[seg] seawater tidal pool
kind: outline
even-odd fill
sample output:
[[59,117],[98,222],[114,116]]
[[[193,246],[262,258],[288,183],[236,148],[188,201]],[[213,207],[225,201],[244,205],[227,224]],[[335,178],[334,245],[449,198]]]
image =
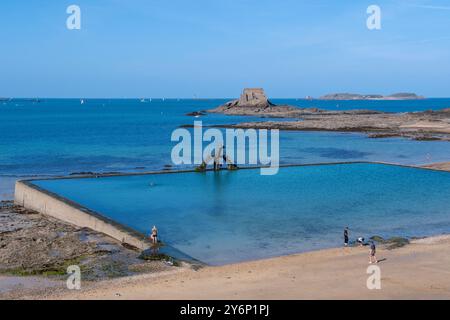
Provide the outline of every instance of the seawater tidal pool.
[[348,225],[352,240],[359,236],[367,238],[374,235],[407,237],[436,235],[450,232],[450,173],[409,167],[369,163],[351,163],[343,164],[282,167],[275,176],[261,176],[259,169],[199,173],[195,172],[150,174],[93,178],[36,180],[31,183],[71,200],[100,214],[148,235],[153,224],[157,226],[162,241],[190,256],[210,265],[219,265],[341,246],[343,241],[343,229]]

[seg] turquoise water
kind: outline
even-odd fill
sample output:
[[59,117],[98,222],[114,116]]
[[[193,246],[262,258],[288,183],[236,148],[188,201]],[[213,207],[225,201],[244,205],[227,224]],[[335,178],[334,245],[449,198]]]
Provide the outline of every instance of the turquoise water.
[[[86,99],[82,106],[79,99],[46,99],[39,101],[13,99],[9,101],[0,101],[0,199],[11,199],[15,179],[32,176],[65,175],[76,172],[138,172],[163,169],[164,165],[171,164],[170,152],[174,144],[170,140],[171,132],[183,124],[193,124],[193,120],[202,120],[205,125],[221,124],[265,120],[253,117],[235,117],[215,114],[199,118],[186,117],[187,112],[214,108],[229,99],[199,100],[155,99],[142,103],[137,99]],[[369,139],[363,134],[327,132],[284,132],[280,132],[280,162],[286,164],[298,164],[343,161],[382,161],[406,164],[420,164],[450,160],[450,143],[446,142],[413,141],[399,138],[379,139]],[[360,101],[280,100],[274,99],[274,103],[285,103],[307,107],[319,107],[325,109],[372,109],[396,112],[450,108],[450,99],[433,99],[406,101]]]
[[385,165],[360,163],[352,164],[280,168],[279,174],[272,176],[260,176],[259,170],[251,169],[235,171],[127,176],[90,179],[42,180],[33,182],[39,186],[63,196],[141,232],[148,233],[153,225],[158,226],[162,240],[189,255],[206,263],[216,265],[288,254],[323,248],[341,246],[343,228],[349,225],[353,239],[359,236],[369,237],[373,235],[390,236],[424,236],[450,232],[450,209],[448,202],[450,195],[450,173]]

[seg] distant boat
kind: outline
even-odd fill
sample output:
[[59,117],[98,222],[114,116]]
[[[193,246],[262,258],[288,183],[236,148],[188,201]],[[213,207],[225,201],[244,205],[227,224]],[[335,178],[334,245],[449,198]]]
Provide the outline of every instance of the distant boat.
[[81,105],[84,104],[84,99],[81,99],[80,102]]
[[146,102],[145,98],[143,98],[139,101],[142,103],[145,103]]

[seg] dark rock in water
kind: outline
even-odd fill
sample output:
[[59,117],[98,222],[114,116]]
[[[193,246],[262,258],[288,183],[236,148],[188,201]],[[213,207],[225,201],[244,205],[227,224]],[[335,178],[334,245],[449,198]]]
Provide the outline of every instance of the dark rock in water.
[[367,136],[370,138],[378,139],[379,138],[388,138],[401,137],[401,135],[397,133],[371,133]]
[[416,136],[415,135],[414,140],[419,141],[435,141],[442,140],[438,137],[427,135],[418,135],[420,136]]
[[208,114],[204,111],[195,111],[193,112],[188,113],[185,115],[190,116],[204,116]]
[[385,239],[383,237],[375,235],[375,236],[370,237],[370,241],[371,240],[381,243],[384,243],[385,241]]
[[88,171],[90,172],[76,172],[70,173],[71,177],[73,175],[96,175],[96,173],[92,172]]
[[68,174],[71,176],[77,175],[85,176],[83,175],[95,176],[110,175],[121,174],[121,172],[114,171],[108,172],[96,173],[98,172],[93,172],[87,171],[89,172],[85,172],[81,171],[83,172],[75,172]]

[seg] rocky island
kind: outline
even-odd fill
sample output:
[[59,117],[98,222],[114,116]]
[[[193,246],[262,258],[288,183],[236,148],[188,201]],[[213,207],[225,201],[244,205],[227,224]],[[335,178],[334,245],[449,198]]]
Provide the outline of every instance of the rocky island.
[[378,94],[365,94],[343,93],[334,93],[328,94],[323,96],[318,99],[323,100],[414,100],[423,99],[425,98],[414,93],[397,93],[386,96]]
[[393,137],[404,137],[419,140],[445,140],[450,141],[450,108],[438,111],[434,111],[399,113],[390,113],[368,110],[356,110],[332,111],[315,108],[303,108],[286,105],[276,105],[269,101],[265,94],[263,89],[245,89],[239,99],[228,102],[207,112],[212,113],[219,113],[231,115],[241,115],[274,118],[283,118],[298,119],[298,121],[272,121],[241,123],[233,125],[222,125],[222,127],[289,130],[306,131],[329,131],[352,132],[365,132],[372,138]]

